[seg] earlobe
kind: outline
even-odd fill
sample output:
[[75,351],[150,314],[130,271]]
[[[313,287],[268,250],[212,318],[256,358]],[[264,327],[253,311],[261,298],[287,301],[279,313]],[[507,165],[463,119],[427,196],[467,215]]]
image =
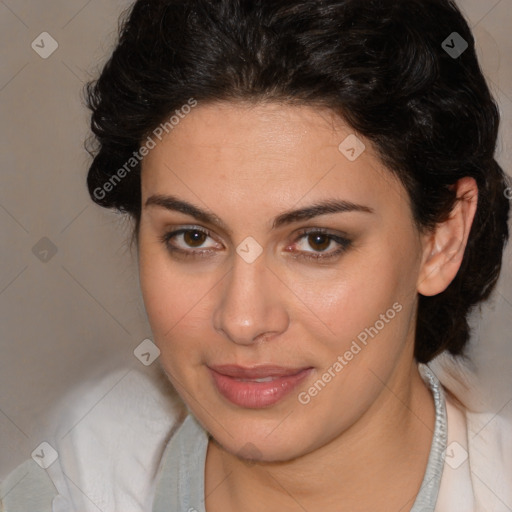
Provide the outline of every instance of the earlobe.
[[478,189],[475,179],[468,177],[460,179],[454,186],[456,189],[457,201],[448,219],[436,226],[435,230],[428,234],[423,241],[424,251],[417,284],[417,292],[426,296],[437,295],[446,289],[456,276],[462,262],[469,235],[476,211],[478,195]]

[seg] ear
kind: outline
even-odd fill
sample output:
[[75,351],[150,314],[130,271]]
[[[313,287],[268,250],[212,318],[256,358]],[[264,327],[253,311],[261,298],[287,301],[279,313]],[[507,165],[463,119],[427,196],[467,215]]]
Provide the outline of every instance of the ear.
[[436,225],[435,230],[424,236],[422,241],[423,249],[423,256],[417,283],[417,292],[426,296],[437,295],[446,289],[455,277],[461,265],[477,206],[478,198],[478,188],[474,178],[464,177],[457,181],[453,186],[456,191],[457,200],[447,220]]

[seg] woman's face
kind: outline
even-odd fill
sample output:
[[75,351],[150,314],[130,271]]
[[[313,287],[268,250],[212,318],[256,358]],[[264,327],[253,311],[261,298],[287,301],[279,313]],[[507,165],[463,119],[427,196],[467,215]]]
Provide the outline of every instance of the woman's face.
[[360,137],[357,142],[353,131],[331,113],[309,107],[223,103],[197,106],[145,156],[142,173],[142,211],[139,236],[140,278],[146,309],[165,372],[194,415],[227,451],[263,460],[288,460],[325,445],[360,421],[382,410],[384,389],[404,391],[411,377],[418,277],[422,259],[422,240],[414,226],[405,189],[382,164],[368,141]]

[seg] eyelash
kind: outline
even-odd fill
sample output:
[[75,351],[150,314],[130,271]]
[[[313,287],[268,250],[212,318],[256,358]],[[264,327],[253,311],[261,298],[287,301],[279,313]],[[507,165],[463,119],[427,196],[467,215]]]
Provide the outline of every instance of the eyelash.
[[[322,252],[299,252],[292,257],[312,261],[327,261],[338,257],[348,249],[353,242],[347,238],[333,234],[322,228],[300,230],[293,244],[295,244],[304,238],[313,235],[326,235],[329,241],[333,241],[339,245],[337,249],[328,253]],[[206,253],[210,253],[216,249],[196,250],[185,250],[172,245],[171,240],[184,233],[193,232],[201,233],[212,238],[211,232],[206,229],[190,227],[168,232],[160,237],[160,242],[164,244],[168,251],[172,253],[178,253],[182,256],[195,258],[200,257]]]

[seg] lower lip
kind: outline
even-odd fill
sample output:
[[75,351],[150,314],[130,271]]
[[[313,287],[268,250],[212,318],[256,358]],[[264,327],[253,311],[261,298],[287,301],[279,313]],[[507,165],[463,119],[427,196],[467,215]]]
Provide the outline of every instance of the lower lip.
[[243,381],[238,380],[233,377],[225,376],[209,368],[217,389],[222,396],[234,404],[241,407],[254,409],[268,407],[274,405],[286,396],[295,388],[312,372],[312,368],[308,368],[303,370],[296,374],[277,378],[271,381],[265,382]]

